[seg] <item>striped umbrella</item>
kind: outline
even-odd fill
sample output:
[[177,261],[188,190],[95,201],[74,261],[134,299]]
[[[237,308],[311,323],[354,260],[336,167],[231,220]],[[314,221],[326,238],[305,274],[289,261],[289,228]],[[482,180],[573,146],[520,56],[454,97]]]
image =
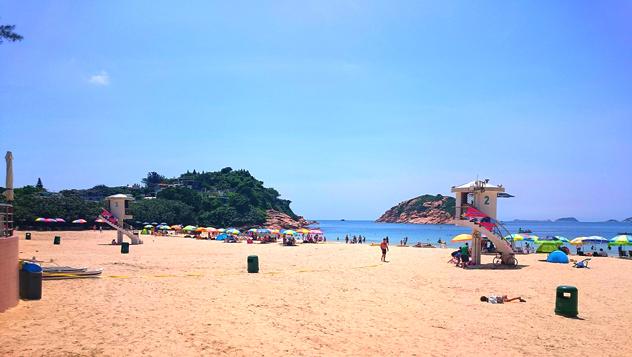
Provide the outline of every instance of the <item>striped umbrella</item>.
[[621,246],[628,245],[632,245],[632,235],[622,234],[616,236],[609,240],[609,245],[617,245]]
[[55,218],[55,222],[61,223],[65,223],[65,220],[62,218]]
[[84,224],[88,222],[84,219],[75,219],[77,220],[73,220],[72,223],[75,224]]
[[38,218],[37,219],[36,217],[35,222],[46,222],[46,218],[40,217]]

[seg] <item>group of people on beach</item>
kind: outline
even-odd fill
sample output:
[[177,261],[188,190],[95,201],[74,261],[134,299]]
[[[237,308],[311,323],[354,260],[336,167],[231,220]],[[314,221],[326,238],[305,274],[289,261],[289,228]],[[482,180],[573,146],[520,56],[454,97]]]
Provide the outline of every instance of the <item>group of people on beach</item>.
[[471,250],[467,242],[457,250],[451,253],[451,260],[448,262],[455,263],[458,268],[459,267],[466,268],[469,263],[471,255]]
[[[347,234],[344,239],[346,244],[362,244],[366,242],[366,237],[361,235],[357,235],[359,236],[354,235],[350,238],[348,234]],[[339,240],[339,238],[336,239]]]

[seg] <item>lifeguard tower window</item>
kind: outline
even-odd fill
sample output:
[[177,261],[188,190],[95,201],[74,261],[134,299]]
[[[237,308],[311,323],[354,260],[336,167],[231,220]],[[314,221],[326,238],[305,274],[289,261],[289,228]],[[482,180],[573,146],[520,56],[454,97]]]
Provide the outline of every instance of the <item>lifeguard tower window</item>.
[[462,202],[460,203],[463,205],[473,205],[474,201],[474,197],[473,193],[467,193],[466,195],[462,195],[461,198]]

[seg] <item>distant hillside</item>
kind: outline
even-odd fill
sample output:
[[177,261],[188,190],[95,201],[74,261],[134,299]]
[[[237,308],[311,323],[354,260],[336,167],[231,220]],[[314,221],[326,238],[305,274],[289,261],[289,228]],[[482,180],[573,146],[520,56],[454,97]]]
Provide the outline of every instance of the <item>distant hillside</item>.
[[[63,190],[58,193],[50,193],[42,186],[26,186],[15,190],[15,218],[17,223],[24,226],[32,224],[37,217],[63,218],[68,222],[81,217],[91,222],[105,205],[104,198],[112,194],[123,193],[136,198],[130,205],[130,210],[134,217],[133,221],[148,222],[166,222],[170,224],[193,224],[207,226],[226,227],[233,226],[237,227],[258,226],[278,221],[291,227],[303,226],[305,222],[291,210],[289,200],[281,199],[279,192],[272,188],[266,187],[246,170],[234,170],[226,168],[215,172],[187,172],[175,178],[166,178],[153,171],[143,179],[143,185],[112,187],[101,185],[88,189],[79,189]],[[279,221],[278,217],[284,218]]]
[[578,222],[580,221],[573,217],[565,217],[557,219],[556,218],[555,222]]
[[449,222],[453,219],[455,208],[455,198],[444,196],[440,195],[424,195],[402,202],[386,211],[382,216],[377,219],[377,222],[398,223],[429,224],[444,224]]
[[625,219],[621,222],[629,223],[632,223],[632,217],[630,217]]

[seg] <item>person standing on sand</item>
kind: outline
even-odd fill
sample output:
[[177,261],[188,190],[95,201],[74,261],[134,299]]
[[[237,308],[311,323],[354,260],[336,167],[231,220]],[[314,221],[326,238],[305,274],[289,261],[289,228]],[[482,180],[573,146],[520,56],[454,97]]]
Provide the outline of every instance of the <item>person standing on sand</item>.
[[469,245],[466,241],[465,245],[461,246],[460,251],[461,260],[462,266],[465,269],[469,261]]
[[380,246],[382,253],[381,260],[382,262],[386,262],[386,253],[387,253],[389,249],[387,239],[385,238],[380,245]]

